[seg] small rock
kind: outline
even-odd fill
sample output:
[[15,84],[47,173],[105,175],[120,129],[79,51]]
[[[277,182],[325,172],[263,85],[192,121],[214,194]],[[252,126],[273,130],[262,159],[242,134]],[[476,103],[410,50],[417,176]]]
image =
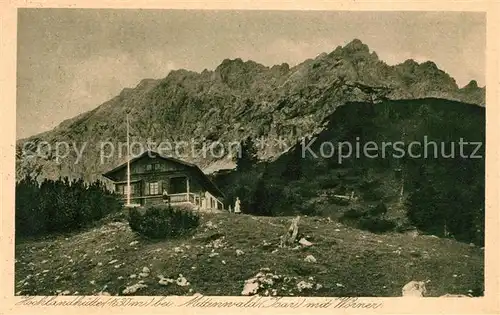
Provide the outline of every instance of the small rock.
[[224,265],[227,263],[225,262],[227,261],[223,260],[220,262]]
[[219,255],[219,253],[213,252],[214,253],[210,253],[209,256],[210,257],[214,257]]
[[179,276],[176,281],[176,283],[178,286],[182,286],[182,287],[190,285],[189,284],[189,283],[185,277],[184,278],[182,274],[179,274]]
[[114,264],[119,261],[116,259],[111,261],[107,264],[111,264],[109,265]]
[[148,267],[144,267],[143,269],[142,267],[142,271],[143,272],[139,273],[139,277],[144,278],[148,277],[150,272],[151,272]]
[[239,249],[237,249],[236,252],[236,256],[239,256],[244,255],[244,251],[243,251]]
[[182,253],[183,251],[183,249],[179,247],[175,247],[174,250],[175,253]]
[[140,242],[136,241],[132,241],[129,245],[130,246],[134,246],[138,244]]
[[127,295],[136,293],[139,290],[143,288],[147,288],[147,285],[142,283],[138,283],[131,286],[125,288],[122,292],[122,294]]
[[161,275],[158,283],[161,285],[165,286],[169,284],[174,283],[175,281],[174,279],[166,278],[165,278],[162,276]]
[[336,286],[339,287],[343,287],[345,286],[341,283],[336,283]]
[[299,240],[299,244],[303,246],[311,246],[314,244],[310,242],[304,238],[302,238]]
[[311,255],[308,255],[304,260],[305,262],[312,263],[316,263],[317,261],[315,257]]
[[297,288],[299,292],[301,292],[306,289],[311,289],[313,288],[313,284],[309,282],[303,281],[299,281],[301,282],[297,283]]
[[217,225],[213,224],[213,222],[212,221],[208,221],[205,225],[208,229],[216,229],[217,227]]
[[439,297],[469,297],[469,296],[461,294],[451,294],[447,293],[441,296]]
[[128,277],[131,279],[133,279],[137,278],[137,275],[136,274],[132,274]]

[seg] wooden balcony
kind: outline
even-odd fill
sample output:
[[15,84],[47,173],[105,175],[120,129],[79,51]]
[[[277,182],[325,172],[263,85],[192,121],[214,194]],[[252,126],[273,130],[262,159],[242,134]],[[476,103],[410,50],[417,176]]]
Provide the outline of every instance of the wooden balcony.
[[[175,204],[189,202],[196,206],[200,206],[200,197],[192,193],[178,193],[176,194],[170,194],[168,195],[171,204]],[[144,196],[132,195],[130,199],[131,204],[139,204],[137,205],[165,203],[163,195],[159,194],[160,195],[148,195]],[[126,201],[126,196],[124,196],[123,200]]]

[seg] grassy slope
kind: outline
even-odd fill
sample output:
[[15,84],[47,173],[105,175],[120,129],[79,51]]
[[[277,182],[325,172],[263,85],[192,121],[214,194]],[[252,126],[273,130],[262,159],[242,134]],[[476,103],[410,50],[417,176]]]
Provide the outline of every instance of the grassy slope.
[[[255,217],[244,215],[205,215],[199,228],[193,236],[185,239],[172,241],[152,241],[143,239],[133,233],[125,222],[114,222],[74,235],[53,237],[44,240],[19,242],[16,246],[16,294],[57,295],[57,290],[86,295],[96,294],[103,289],[113,295],[117,295],[127,286],[137,283],[139,279],[130,279],[128,275],[140,273],[146,265],[151,271],[149,277],[143,279],[148,286],[136,295],[178,295],[200,293],[207,295],[240,295],[245,280],[254,276],[261,268],[266,267],[276,274],[292,277],[289,284],[277,287],[278,295],[327,296],[400,296],[403,285],[411,280],[431,280],[427,285],[428,296],[437,296],[447,293],[458,293],[467,294],[470,289],[476,294],[483,294],[483,250],[451,240],[422,236],[413,237],[405,234],[391,234],[379,235],[347,227],[325,218],[302,217],[299,226],[299,234],[303,233],[314,245],[306,248],[294,249],[278,249],[279,237],[290,224],[291,217]],[[157,275],[175,278],[181,273],[191,283],[183,288],[173,284],[166,286],[159,285]],[[322,289],[298,292],[295,284],[302,280],[322,284]],[[223,247],[215,249],[209,245],[210,241],[221,236],[225,237]],[[311,254],[317,259],[317,263],[305,263],[304,258]],[[246,253],[240,256],[235,253],[238,248]],[[208,257],[212,251],[220,254],[214,257]],[[175,247],[181,247],[184,252],[175,252]],[[137,245],[129,245],[134,240],[140,241]],[[216,227],[206,226],[209,221]],[[112,260],[118,261],[109,265]]]

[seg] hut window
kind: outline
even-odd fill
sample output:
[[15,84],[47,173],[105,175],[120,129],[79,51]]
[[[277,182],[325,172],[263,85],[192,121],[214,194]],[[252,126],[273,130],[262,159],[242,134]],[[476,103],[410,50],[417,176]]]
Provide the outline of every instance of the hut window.
[[[130,193],[131,195],[135,194],[135,185],[131,184],[130,185]],[[126,195],[128,194],[127,185],[123,185],[123,194]]]
[[159,193],[159,183],[157,182],[151,182],[153,183],[149,183],[149,194],[152,195],[158,195]]
[[152,169],[152,164],[147,164],[146,167],[146,171],[151,171]]
[[116,190],[117,194],[119,194],[123,195],[124,193],[124,185],[116,185]]

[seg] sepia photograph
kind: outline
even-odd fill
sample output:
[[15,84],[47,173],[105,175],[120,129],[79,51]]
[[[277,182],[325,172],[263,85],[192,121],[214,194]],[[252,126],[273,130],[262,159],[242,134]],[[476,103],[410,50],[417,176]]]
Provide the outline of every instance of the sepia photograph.
[[189,306],[210,306],[209,296],[251,297],[250,302],[266,307],[279,306],[283,297],[343,297],[341,307],[378,308],[349,298],[364,297],[460,297],[466,299],[485,296],[486,13],[461,11],[191,10],[160,9],[18,8],[17,27],[14,241],[14,292],[16,296],[187,296]]

